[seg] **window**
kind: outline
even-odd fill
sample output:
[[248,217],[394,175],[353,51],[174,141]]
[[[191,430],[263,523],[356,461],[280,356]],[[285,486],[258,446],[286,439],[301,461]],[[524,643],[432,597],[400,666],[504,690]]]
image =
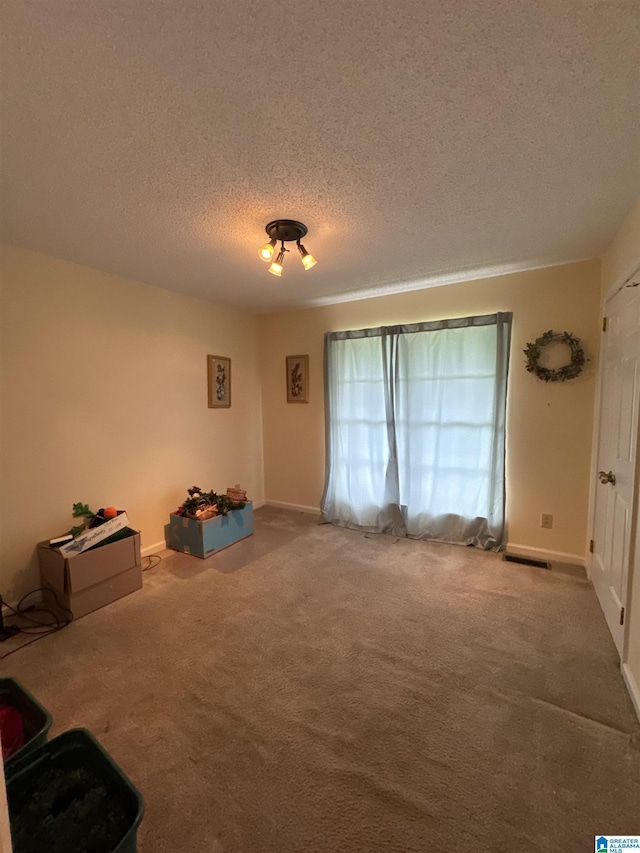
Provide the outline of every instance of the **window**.
[[328,333],[325,337],[325,373],[327,433],[327,474],[322,508],[326,520],[350,527],[413,537],[481,545],[486,548],[498,548],[504,539],[504,419],[511,314],[501,314],[350,332]]

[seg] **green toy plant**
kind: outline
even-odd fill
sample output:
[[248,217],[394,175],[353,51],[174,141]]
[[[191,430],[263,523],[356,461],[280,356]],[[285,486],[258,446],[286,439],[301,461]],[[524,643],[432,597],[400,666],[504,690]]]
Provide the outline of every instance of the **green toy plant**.
[[208,492],[204,492],[200,487],[195,486],[187,489],[189,496],[173,514],[193,518],[198,518],[198,511],[211,507],[216,507],[218,515],[226,516],[230,510],[243,509],[246,505],[248,501],[233,501],[226,495],[219,495],[212,490]]
[[95,516],[95,513],[90,509],[88,505],[78,502],[73,504],[72,509],[72,514],[74,518],[82,518],[84,519],[82,523],[71,528],[71,535],[75,538],[83,533]]

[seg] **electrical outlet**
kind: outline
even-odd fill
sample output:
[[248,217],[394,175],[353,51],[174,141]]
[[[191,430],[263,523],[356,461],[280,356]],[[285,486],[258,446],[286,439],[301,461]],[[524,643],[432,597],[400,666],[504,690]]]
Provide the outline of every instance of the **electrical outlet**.
[[548,514],[542,513],[540,517],[540,524],[541,528],[552,529],[553,525],[553,514]]

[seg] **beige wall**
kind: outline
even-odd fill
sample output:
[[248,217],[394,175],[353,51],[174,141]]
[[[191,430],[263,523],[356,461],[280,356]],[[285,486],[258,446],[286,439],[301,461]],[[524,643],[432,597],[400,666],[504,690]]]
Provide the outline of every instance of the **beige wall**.
[[[624,221],[602,259],[602,290],[603,300],[611,289],[620,285],[631,275],[640,264],[640,199]],[[635,512],[636,524],[635,548],[630,569],[630,584],[627,604],[625,653],[623,659],[634,682],[635,700],[640,710],[640,512],[640,488],[637,488]],[[638,464],[640,480],[640,453],[638,453]]]
[[[220,490],[239,482],[257,502],[263,499],[260,388],[255,349],[256,323],[255,316],[4,245],[1,250],[0,321],[0,526],[2,545],[0,591],[9,601],[39,584],[34,544],[70,529],[72,502],[88,502],[92,509],[111,504],[127,510],[133,527],[142,530],[143,547],[163,541],[163,525],[192,484]],[[206,357],[208,353],[232,357],[232,408],[217,411],[207,408]]]
[[[512,544],[585,557],[593,407],[599,340],[600,262],[591,261],[317,308],[262,316],[259,320],[260,359],[262,364],[265,491],[267,500],[317,508],[322,494],[324,473],[323,338],[324,332],[513,310],[514,319],[508,405],[507,470],[509,540]],[[582,339],[590,361],[584,373],[576,381],[554,384],[542,382],[526,372],[522,352],[526,343],[550,328],[570,331]],[[285,403],[285,355],[304,353],[310,355],[310,401],[306,406]],[[540,529],[541,512],[554,514],[553,530]]]
[[610,289],[621,284],[627,277],[633,273],[640,263],[640,201],[639,199],[618,230],[602,259],[602,293],[604,298]]

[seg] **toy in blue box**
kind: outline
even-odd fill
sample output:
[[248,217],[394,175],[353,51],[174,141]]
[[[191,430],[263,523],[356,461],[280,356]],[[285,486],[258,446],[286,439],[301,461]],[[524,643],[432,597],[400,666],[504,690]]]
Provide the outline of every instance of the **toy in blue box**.
[[168,548],[199,557],[205,558],[253,534],[254,526],[253,503],[247,502],[243,509],[230,510],[227,514],[203,520],[191,518],[171,513],[169,524],[165,525],[165,540]]

